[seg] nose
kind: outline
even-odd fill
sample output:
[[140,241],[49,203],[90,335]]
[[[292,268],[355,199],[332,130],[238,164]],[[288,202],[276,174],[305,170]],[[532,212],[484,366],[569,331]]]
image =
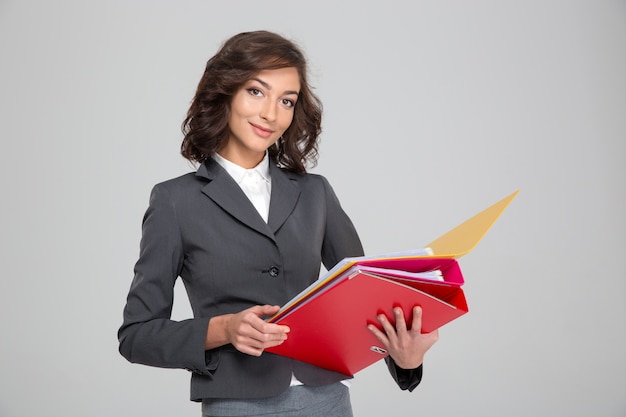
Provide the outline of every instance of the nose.
[[277,114],[277,103],[273,100],[265,100],[260,110],[260,117],[268,122],[272,122],[276,120]]

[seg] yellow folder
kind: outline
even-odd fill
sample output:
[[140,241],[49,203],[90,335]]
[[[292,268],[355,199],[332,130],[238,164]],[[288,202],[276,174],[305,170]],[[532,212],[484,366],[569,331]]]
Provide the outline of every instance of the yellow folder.
[[518,190],[472,217],[425,246],[430,249],[433,255],[439,257],[452,257],[457,258],[471,251],[483,237],[519,192]]

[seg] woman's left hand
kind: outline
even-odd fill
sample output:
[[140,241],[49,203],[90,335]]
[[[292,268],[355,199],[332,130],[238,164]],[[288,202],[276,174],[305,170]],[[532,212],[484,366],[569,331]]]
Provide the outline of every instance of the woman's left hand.
[[411,329],[408,329],[402,309],[398,307],[393,309],[395,324],[395,328],[384,314],[379,314],[378,319],[383,328],[384,333],[373,325],[368,325],[369,330],[374,334],[387,350],[398,367],[405,369],[413,369],[418,367],[422,364],[425,354],[438,339],[438,330],[428,333],[421,334],[422,318],[422,311],[421,307],[417,306],[413,308],[413,316]]

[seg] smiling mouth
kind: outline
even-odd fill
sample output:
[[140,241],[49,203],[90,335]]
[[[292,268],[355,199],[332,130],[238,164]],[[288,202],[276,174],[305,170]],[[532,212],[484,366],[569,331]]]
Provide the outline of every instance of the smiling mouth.
[[266,138],[270,137],[273,133],[273,130],[267,129],[261,126],[251,123],[250,123],[255,133],[259,136]]

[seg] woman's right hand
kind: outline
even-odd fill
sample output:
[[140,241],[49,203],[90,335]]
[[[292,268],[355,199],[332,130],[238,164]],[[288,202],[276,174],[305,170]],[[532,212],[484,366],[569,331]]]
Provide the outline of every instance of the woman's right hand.
[[258,305],[249,308],[238,313],[213,317],[209,322],[205,345],[205,349],[212,349],[230,343],[239,351],[254,356],[260,356],[266,348],[279,345],[287,339],[287,334],[290,330],[288,326],[265,322],[262,317],[270,316],[278,312],[280,306]]

